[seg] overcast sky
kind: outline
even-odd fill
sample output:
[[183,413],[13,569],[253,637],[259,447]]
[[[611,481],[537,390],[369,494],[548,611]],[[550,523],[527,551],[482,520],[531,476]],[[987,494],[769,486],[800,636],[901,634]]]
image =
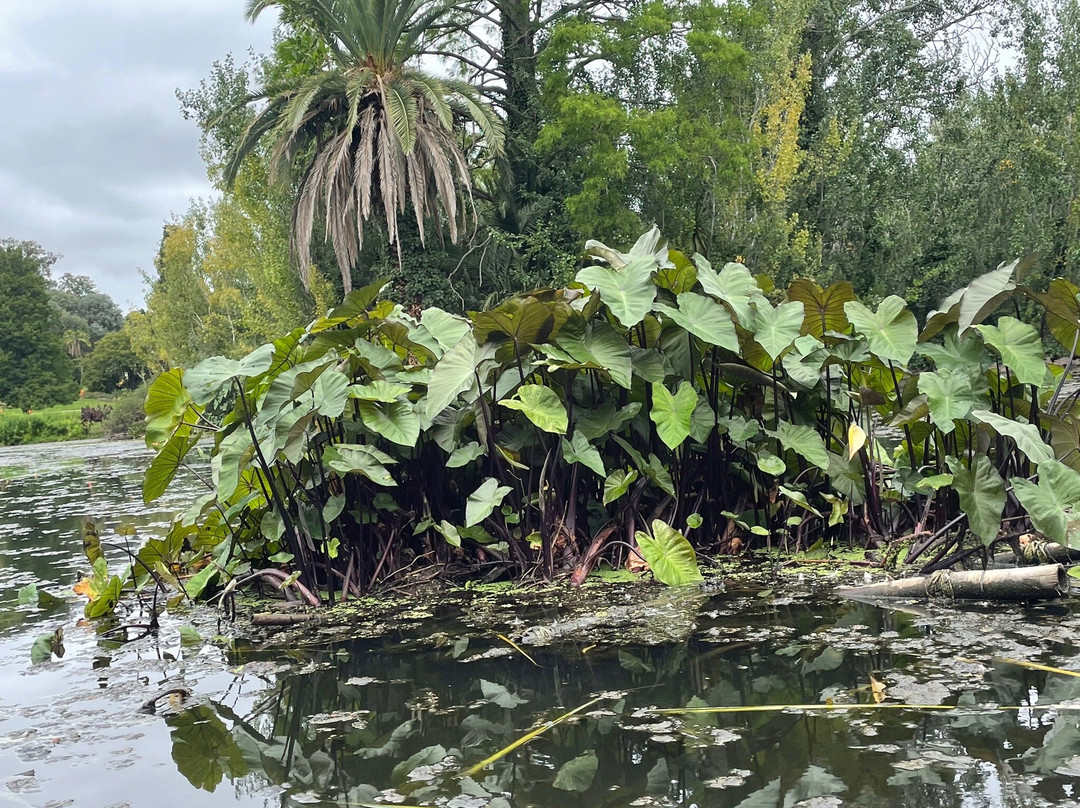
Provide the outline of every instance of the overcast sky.
[[89,275],[126,310],[140,307],[144,296],[138,269],[151,269],[164,222],[187,209],[190,198],[211,194],[199,153],[197,126],[182,117],[174,90],[194,87],[209,74],[212,63],[233,52],[241,61],[249,48],[267,51],[273,34],[270,14],[253,27],[243,19],[244,0],[0,0],[0,238],[30,239],[64,256],[52,272]]

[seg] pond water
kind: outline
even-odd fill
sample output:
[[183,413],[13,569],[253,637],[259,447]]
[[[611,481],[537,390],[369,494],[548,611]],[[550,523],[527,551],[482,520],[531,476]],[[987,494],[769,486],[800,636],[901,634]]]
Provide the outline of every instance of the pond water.
[[[83,516],[96,517],[103,540],[122,541],[116,531],[155,535],[199,490],[194,477],[151,512],[141,502],[139,478],[149,457],[137,443],[82,443],[0,450],[0,806],[290,806],[439,805],[447,808],[605,806],[828,808],[832,806],[1080,806],[1080,678],[1018,663],[1080,669],[1079,619],[1068,606],[885,609],[835,598],[810,575],[767,588],[733,577],[726,591],[701,602],[697,627],[688,640],[655,647],[576,642],[525,648],[508,644],[526,625],[558,616],[550,598],[454,595],[439,606],[357,629],[372,638],[343,640],[317,627],[293,631],[285,648],[203,613],[166,617],[158,634],[125,643],[111,625],[86,623],[70,587],[87,571],[79,534]],[[34,666],[29,655],[35,636],[64,628],[64,656]],[[18,605],[17,590],[31,583],[69,600],[49,611]],[[479,771],[471,768],[529,732],[580,707],[584,708]],[[183,646],[178,627],[191,623],[212,642]],[[761,711],[671,713],[665,710],[765,706]],[[903,709],[841,709],[848,704],[873,705],[875,693]],[[140,621],[135,605],[127,604],[121,620]],[[829,705],[831,710],[781,709],[784,705]]]

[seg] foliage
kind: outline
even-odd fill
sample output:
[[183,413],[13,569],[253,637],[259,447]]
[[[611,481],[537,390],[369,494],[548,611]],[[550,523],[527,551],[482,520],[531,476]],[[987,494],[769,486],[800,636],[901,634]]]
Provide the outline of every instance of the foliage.
[[78,409],[70,409],[34,411],[27,413],[20,410],[8,408],[0,408],[0,446],[20,445],[79,439],[86,437]]
[[104,420],[103,425],[105,436],[113,439],[136,438],[142,437],[145,432],[145,414],[144,407],[147,384],[132,390],[123,390],[110,401],[111,408]]
[[0,314],[0,402],[23,408],[37,408],[73,400],[76,393],[71,360],[63,349],[55,311],[49,304],[49,270],[56,257],[49,254],[32,242],[0,241]]
[[84,333],[91,345],[103,338],[107,334],[120,329],[123,322],[123,314],[111,297],[100,292],[94,282],[88,277],[66,273],[50,287],[50,301],[53,307],[59,311],[59,326],[61,333],[71,332]]
[[97,342],[92,353],[84,358],[81,367],[83,388],[96,391],[111,392],[118,389],[131,389],[140,385],[148,374],[148,369],[134,352],[132,348],[130,331],[122,329],[108,333]]
[[457,140],[468,123],[480,131],[485,146],[497,155],[502,149],[502,125],[470,83],[435,76],[410,65],[421,52],[419,44],[427,29],[448,16],[451,6],[411,0],[391,5],[390,0],[354,0],[330,5],[299,0],[259,0],[249,5],[249,20],[270,8],[280,9],[294,27],[314,34],[325,58],[306,72],[272,78],[249,99],[264,103],[238,141],[225,167],[224,180],[231,185],[248,155],[269,140],[271,175],[287,175],[295,169],[300,177],[293,206],[293,236],[305,282],[311,265],[311,240],[320,213],[340,266],[345,293],[352,289],[351,273],[364,242],[364,225],[379,207],[390,244],[398,243],[398,211],[412,207],[421,242],[425,241],[425,227],[444,218],[452,241],[456,242],[464,211],[458,195],[470,196],[472,181],[465,151]]
[[[311,592],[362,591],[418,558],[441,564],[483,553],[519,575],[538,567],[546,574],[583,562],[584,547],[615,535],[636,541],[657,576],[671,584],[697,578],[693,547],[710,548],[731,539],[797,548],[828,540],[886,541],[903,533],[926,537],[908,555],[968,553],[1001,540],[1002,517],[1024,517],[1007,491],[1032,504],[1035,525],[1054,525],[1055,537],[1071,542],[1073,497],[1044,491],[1080,490],[1080,474],[1062,462],[1080,453],[1077,396],[1057,390],[1061,368],[1032,372],[1028,332],[997,310],[1019,296],[1040,298],[1016,278],[1017,263],[995,269],[956,294],[947,307],[962,323],[935,320],[921,333],[901,298],[887,298],[875,310],[830,287],[812,297],[842,302],[849,325],[812,336],[821,315],[801,282],[775,305],[741,264],[715,272],[705,260],[668,249],[653,231],[625,255],[596,242],[589,249],[606,264],[582,270],[570,288],[531,292],[464,319],[430,307],[415,316],[379,296],[380,284],[353,291],[335,311],[234,361],[221,356],[160,376],[148,390],[148,443],[159,450],[143,486],[148,502],[161,494],[194,446],[212,441],[215,492],[174,523],[172,537],[194,536],[215,570],[226,573],[287,557]],[[694,327],[678,316],[688,294],[711,302],[716,322]],[[965,518],[982,542],[965,549]],[[621,555],[626,543],[614,542],[604,552]],[[1033,482],[1045,468],[1053,483]],[[693,544],[678,530],[693,527]],[[671,272],[692,264],[696,274]]]

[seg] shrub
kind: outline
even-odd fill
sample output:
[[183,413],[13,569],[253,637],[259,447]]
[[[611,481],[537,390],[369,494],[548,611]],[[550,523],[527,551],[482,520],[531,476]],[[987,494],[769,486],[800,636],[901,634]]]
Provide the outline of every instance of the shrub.
[[0,445],[8,446],[78,439],[86,436],[79,412],[35,412],[27,413],[20,410],[7,409],[0,412]]
[[145,432],[145,419],[144,404],[146,396],[146,384],[134,390],[124,391],[116,395],[111,402],[111,410],[106,417],[103,423],[105,436],[112,439],[140,438]]

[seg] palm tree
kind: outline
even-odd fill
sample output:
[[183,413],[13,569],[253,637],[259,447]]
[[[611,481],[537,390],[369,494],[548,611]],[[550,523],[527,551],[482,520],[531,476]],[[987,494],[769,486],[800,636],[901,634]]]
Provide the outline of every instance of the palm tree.
[[66,351],[74,359],[81,359],[85,349],[91,347],[90,338],[89,334],[82,330],[66,330],[63,335],[63,339]]
[[225,183],[232,184],[244,159],[263,143],[269,148],[272,175],[280,177],[294,167],[302,170],[292,216],[292,241],[305,285],[309,282],[312,234],[317,213],[323,213],[327,235],[335,251],[346,292],[351,288],[350,270],[358,260],[366,222],[377,208],[382,209],[390,244],[398,244],[398,216],[411,204],[423,243],[426,223],[444,214],[452,242],[457,240],[465,208],[462,198],[471,200],[472,188],[465,146],[477,148],[477,139],[468,137],[468,129],[479,133],[492,153],[502,152],[502,124],[471,84],[426,73],[417,66],[423,33],[453,7],[420,0],[249,0],[246,15],[252,21],[268,8],[278,7],[291,24],[313,31],[326,47],[325,63],[313,73],[268,81],[247,102],[264,102],[234,150],[225,169]]

